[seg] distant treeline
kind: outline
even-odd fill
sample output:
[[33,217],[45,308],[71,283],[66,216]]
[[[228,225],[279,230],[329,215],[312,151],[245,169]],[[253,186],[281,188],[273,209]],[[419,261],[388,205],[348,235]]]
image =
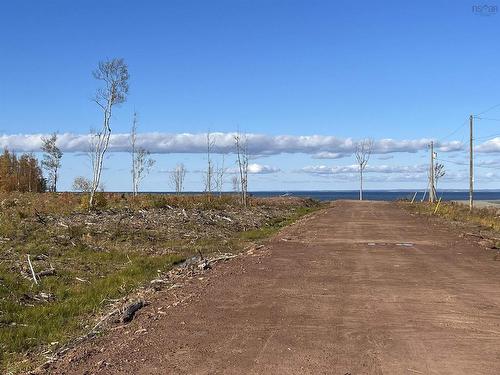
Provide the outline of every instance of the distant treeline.
[[38,160],[31,154],[23,154],[19,156],[12,152],[10,152],[6,149],[0,156],[0,192],[10,192],[14,191],[25,192],[42,192],[46,191],[47,187],[46,181],[43,176],[42,170]]

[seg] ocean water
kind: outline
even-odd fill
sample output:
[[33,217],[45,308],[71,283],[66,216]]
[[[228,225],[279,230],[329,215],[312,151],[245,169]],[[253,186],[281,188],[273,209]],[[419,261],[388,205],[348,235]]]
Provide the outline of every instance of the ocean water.
[[[251,192],[252,196],[263,197],[267,197],[278,196],[286,194],[291,196],[304,197],[310,198],[322,201],[344,199],[359,199],[359,191],[291,191],[287,192],[265,191]],[[403,190],[399,191],[375,190],[367,190],[363,192],[363,198],[366,200],[391,201],[402,199],[412,199],[416,191],[411,191]],[[437,195],[444,200],[469,200],[469,191],[444,190],[446,191],[438,191]],[[474,192],[474,200],[500,200],[500,191],[486,190]],[[421,200],[424,192],[420,190],[417,194],[416,200]]]
[[[249,194],[256,197],[266,197],[291,196],[309,198],[321,201],[337,200],[342,199],[356,200],[359,199],[359,190],[345,190],[343,191],[251,191]],[[416,191],[404,190],[366,190],[362,193],[365,200],[385,201],[393,201],[403,199],[412,199]],[[440,190],[437,193],[438,197],[444,200],[469,201],[469,192],[464,190]],[[500,201],[500,190],[479,190],[474,193],[474,199],[477,201]],[[421,190],[417,192],[416,201],[422,200],[425,191]],[[206,194],[203,192],[184,192],[180,194],[191,195],[195,195]],[[176,194],[172,192],[143,192],[146,194]],[[223,194],[234,194],[234,192],[223,192]],[[130,194],[130,192],[114,192],[121,193]],[[427,193],[424,199],[428,199]]]

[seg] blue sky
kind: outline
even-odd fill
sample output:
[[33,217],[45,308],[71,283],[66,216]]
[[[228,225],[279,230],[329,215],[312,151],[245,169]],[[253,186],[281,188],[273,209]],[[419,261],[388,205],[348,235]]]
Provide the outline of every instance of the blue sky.
[[[115,134],[128,133],[134,108],[140,115],[139,132],[169,135],[212,131],[226,133],[239,129],[249,133],[268,136],[332,136],[340,140],[363,138],[405,140],[467,141],[467,125],[461,126],[470,113],[478,113],[500,102],[500,14],[473,11],[474,1],[375,2],[365,1],[125,1],[20,1],[0,3],[0,145],[21,151],[35,149],[38,143],[31,138],[32,146],[17,142],[12,135],[28,136],[54,132],[83,135],[100,126],[101,115],[90,99],[99,85],[90,75],[99,60],[122,56],[128,64],[131,77],[128,101],[115,111],[112,127]],[[356,189],[357,175],[347,167],[355,163],[350,152],[338,159],[318,159],[317,151],[288,151],[286,144],[282,151],[257,154],[252,162],[260,166],[250,178],[250,190]],[[422,167],[428,160],[428,150],[396,147],[371,156],[366,189],[426,188],[426,177]],[[168,171],[179,161],[189,169],[187,190],[200,190],[205,157],[201,152],[181,153],[162,149],[153,155],[157,162],[155,168],[143,183],[143,190],[169,190]],[[491,137],[499,132],[499,121],[477,120],[477,145],[490,141],[477,156],[477,188],[498,188],[500,184],[500,138]],[[121,152],[111,152],[105,166],[104,183],[108,190],[126,190],[130,189],[129,156]],[[466,151],[463,147],[455,151],[438,152],[449,174],[439,185],[449,188],[467,188]],[[69,190],[74,176],[89,175],[89,162],[82,152],[68,149],[64,157],[60,188]],[[500,118],[499,107],[487,112],[488,118]],[[228,154],[225,165],[234,168],[234,157]],[[150,139],[147,145],[154,150],[156,140]]]

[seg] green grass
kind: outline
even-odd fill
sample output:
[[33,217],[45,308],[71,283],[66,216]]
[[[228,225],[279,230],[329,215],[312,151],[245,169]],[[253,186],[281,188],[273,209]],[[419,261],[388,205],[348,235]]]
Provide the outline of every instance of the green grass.
[[[138,254],[127,257],[123,254],[106,254],[94,254],[93,265],[90,259],[86,260],[89,267],[97,265],[108,271],[106,275],[97,277],[87,283],[75,282],[75,274],[69,271],[57,277],[49,277],[43,278],[38,286],[32,286],[30,281],[14,276],[5,270],[0,270],[3,282],[0,286],[0,309],[2,313],[0,319],[0,342],[4,365],[8,366],[11,362],[20,356],[18,354],[39,346],[57,342],[63,343],[88,329],[85,324],[87,320],[82,318],[101,310],[105,305],[107,300],[121,297],[156,275],[158,270],[166,271],[184,258],[178,255],[171,255],[151,257],[143,257]],[[41,291],[53,294],[55,298],[55,302],[45,303],[25,303],[21,304],[8,296],[15,290],[17,295],[34,295]],[[109,272],[110,268],[117,268],[113,272]]]
[[[0,373],[27,371],[45,358],[40,354],[47,349],[56,349],[72,339],[90,331],[95,318],[109,308],[110,300],[121,298],[157,276],[157,270],[165,271],[184,259],[200,251],[206,256],[220,251],[237,253],[249,244],[271,236],[285,226],[319,207],[314,201],[305,201],[252,199],[249,208],[243,212],[236,196],[225,196],[221,198],[200,196],[170,196],[144,195],[134,198],[129,195],[105,194],[107,210],[91,215],[81,207],[81,195],[67,193],[57,194],[0,194]],[[214,213],[222,215],[228,210],[237,216],[231,226],[225,221],[204,223],[196,220],[196,212],[205,211],[210,215]],[[57,275],[43,277],[36,286],[31,279],[26,254],[30,254],[36,273],[54,266]],[[163,214],[172,212],[171,207],[190,209],[188,222],[161,221]],[[146,215],[147,220],[138,225],[119,219],[125,217]],[[49,302],[33,300],[41,292],[52,295],[54,299]],[[243,232],[246,225],[260,226]],[[40,220],[40,216],[48,218],[47,224]],[[184,238],[183,233],[191,234]]]
[[279,218],[275,219],[267,225],[259,228],[245,231],[240,233],[240,238],[244,240],[251,241],[257,241],[265,239],[275,234],[280,230],[285,227],[291,224],[303,216],[318,210],[321,207],[320,206],[304,207],[299,207],[295,209],[292,215],[285,218]]

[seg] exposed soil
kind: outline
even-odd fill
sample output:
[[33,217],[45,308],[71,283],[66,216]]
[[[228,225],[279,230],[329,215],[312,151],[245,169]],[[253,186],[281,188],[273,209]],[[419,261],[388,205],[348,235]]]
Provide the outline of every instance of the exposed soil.
[[192,278],[180,288],[158,292],[131,323],[116,327],[109,334],[77,347],[44,371],[53,374],[342,374],[500,374],[500,262],[494,260],[495,251],[484,249],[472,239],[461,237],[459,229],[409,213],[394,204],[383,202],[358,202],[344,201],[315,213],[284,230],[263,248],[216,266],[198,278]]

